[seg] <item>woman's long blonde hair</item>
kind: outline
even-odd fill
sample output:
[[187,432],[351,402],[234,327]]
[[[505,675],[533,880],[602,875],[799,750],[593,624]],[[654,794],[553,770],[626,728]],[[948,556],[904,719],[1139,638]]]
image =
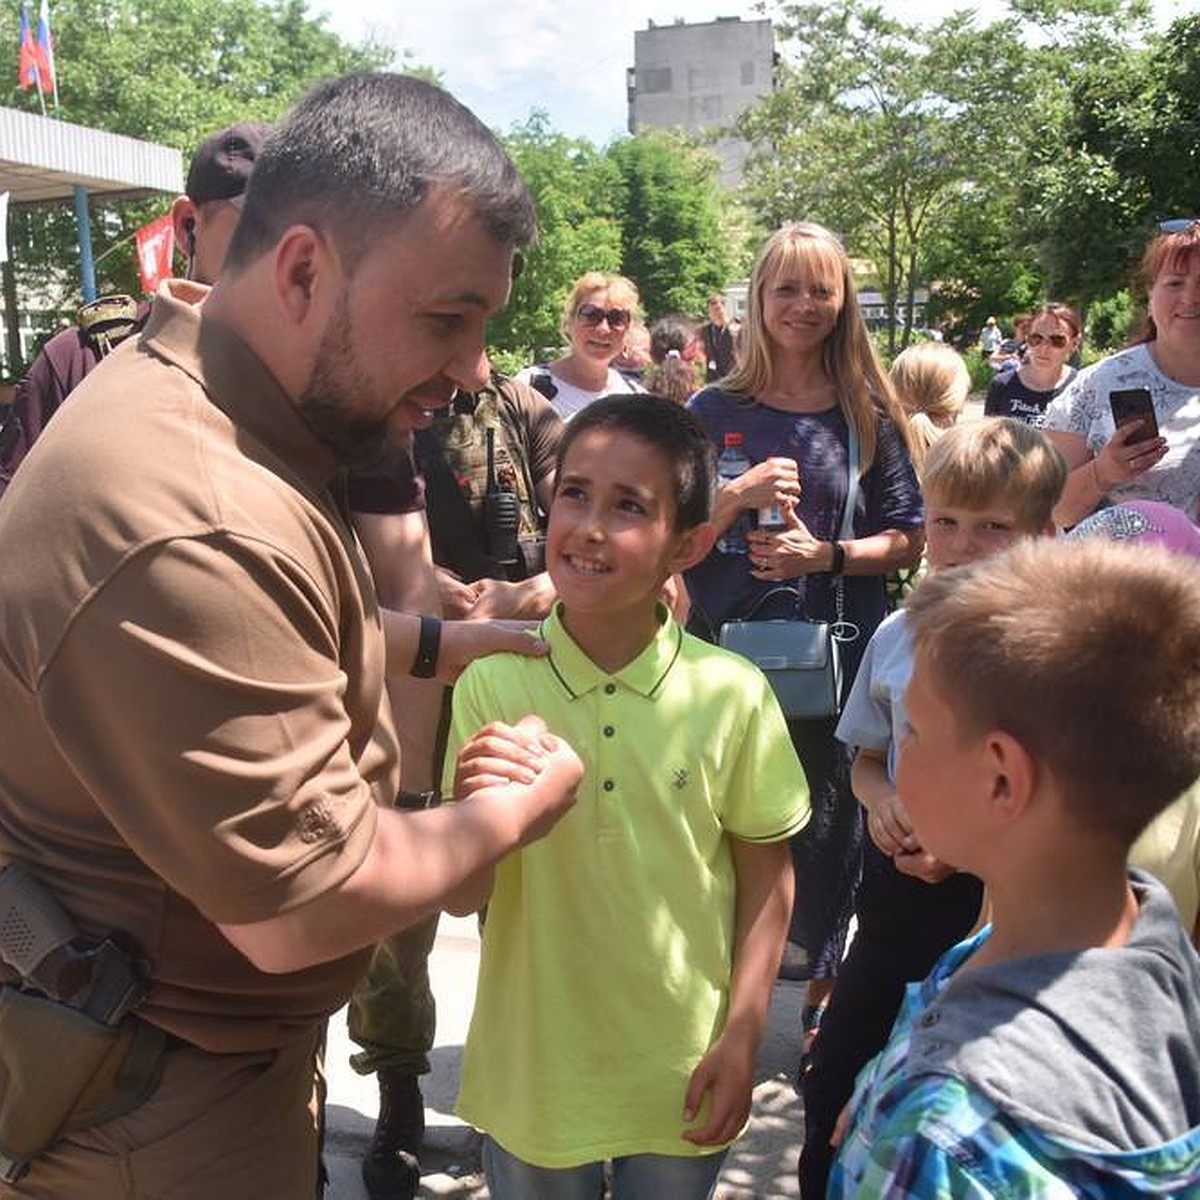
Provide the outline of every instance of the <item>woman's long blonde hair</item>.
[[900,438],[908,445],[904,418],[863,321],[848,256],[836,235],[815,222],[788,223],[772,235],[764,245],[755,264],[749,288],[746,318],[742,326],[739,363],[720,387],[749,398],[769,389],[774,382],[773,345],[764,325],[763,292],[777,277],[841,278],[842,307],[823,348],[824,369],[834,385],[836,396],[848,423],[856,430],[861,450],[861,473],[865,473],[875,459],[877,418],[882,413],[890,418]]

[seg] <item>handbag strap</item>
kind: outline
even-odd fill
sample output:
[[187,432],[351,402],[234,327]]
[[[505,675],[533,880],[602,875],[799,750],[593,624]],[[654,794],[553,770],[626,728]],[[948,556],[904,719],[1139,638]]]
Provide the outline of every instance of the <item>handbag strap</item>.
[[[847,419],[848,434],[847,455],[848,477],[847,489],[838,540],[854,540],[854,518],[859,488],[860,444],[856,428],[852,420]],[[835,620],[832,630],[835,640],[849,642],[856,641],[861,631],[854,623],[845,621],[845,589],[843,576],[839,575],[833,580],[832,587],[835,604]]]
[[839,539],[854,540],[854,517],[859,489],[860,443],[855,426],[852,421],[847,420],[848,432],[848,485],[839,534]]

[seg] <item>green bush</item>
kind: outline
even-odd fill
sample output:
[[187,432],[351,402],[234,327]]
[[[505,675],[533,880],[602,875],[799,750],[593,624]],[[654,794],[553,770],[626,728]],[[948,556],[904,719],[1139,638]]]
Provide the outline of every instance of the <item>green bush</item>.
[[1132,334],[1139,314],[1128,290],[1122,290],[1109,297],[1094,303],[1088,309],[1086,339],[1089,348],[1102,354],[1124,346]]

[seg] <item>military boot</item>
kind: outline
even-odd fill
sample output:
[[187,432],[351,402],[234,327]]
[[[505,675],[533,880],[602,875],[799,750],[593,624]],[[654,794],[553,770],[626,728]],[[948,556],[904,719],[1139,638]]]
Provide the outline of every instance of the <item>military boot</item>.
[[418,1195],[420,1184],[420,1166],[418,1158],[425,1129],[424,1103],[417,1076],[400,1070],[384,1068],[377,1072],[380,1094],[380,1108],[372,1143],[363,1161],[362,1175],[370,1200],[411,1200]]

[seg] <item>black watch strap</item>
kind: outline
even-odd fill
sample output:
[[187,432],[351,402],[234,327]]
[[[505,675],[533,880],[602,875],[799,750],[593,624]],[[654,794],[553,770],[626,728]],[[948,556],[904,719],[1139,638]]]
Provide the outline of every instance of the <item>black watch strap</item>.
[[840,576],[844,573],[845,563],[845,550],[843,544],[839,541],[832,541],[832,558],[830,570],[830,574],[836,576]]
[[402,789],[397,794],[394,807],[399,809],[417,811],[437,807],[441,802],[440,794],[436,790],[418,791],[409,791]]
[[410,675],[419,678],[432,678],[436,673],[440,644],[442,623],[438,618],[422,615],[419,617],[420,629],[415,659],[409,671]]

